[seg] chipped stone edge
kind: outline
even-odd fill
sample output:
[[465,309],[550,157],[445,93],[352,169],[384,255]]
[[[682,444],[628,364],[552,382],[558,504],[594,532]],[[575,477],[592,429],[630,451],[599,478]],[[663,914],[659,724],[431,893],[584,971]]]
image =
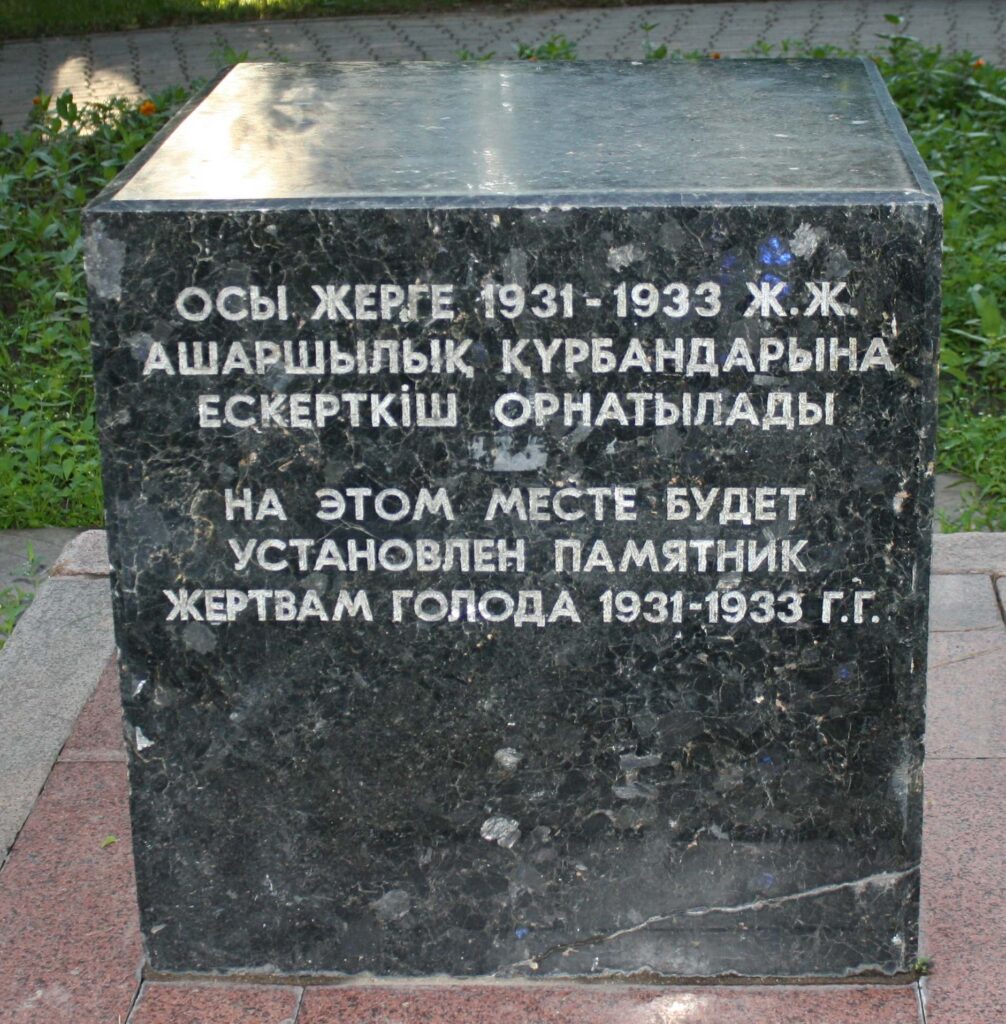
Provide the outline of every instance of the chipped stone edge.
[[105,577],[110,574],[106,531],[95,529],[83,532],[68,542],[50,570],[50,576],[67,578],[78,577],[88,578]]

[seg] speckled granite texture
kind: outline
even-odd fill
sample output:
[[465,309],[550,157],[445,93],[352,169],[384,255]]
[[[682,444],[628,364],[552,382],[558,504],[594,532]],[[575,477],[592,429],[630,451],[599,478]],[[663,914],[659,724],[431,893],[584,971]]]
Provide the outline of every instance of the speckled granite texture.
[[916,954],[926,627],[939,288],[940,201],[871,68],[857,62],[746,62],[705,65],[239,67],[88,210],[88,267],[142,927],[151,964],[161,971],[669,977],[901,974]]

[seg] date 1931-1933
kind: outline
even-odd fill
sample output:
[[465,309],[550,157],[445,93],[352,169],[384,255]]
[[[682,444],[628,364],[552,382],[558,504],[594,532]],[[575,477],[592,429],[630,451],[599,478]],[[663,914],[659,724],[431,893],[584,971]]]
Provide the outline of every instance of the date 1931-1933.
[[715,590],[693,597],[680,592],[651,591],[644,593],[628,590],[616,591],[608,588],[599,598],[603,621],[629,623],[641,621],[657,624],[683,622],[686,615],[697,615],[710,624],[723,623],[734,624],[746,621],[757,624],[777,623],[792,624],[808,618],[827,624],[835,622],[857,625],[880,622],[879,616],[869,612],[867,607],[877,598],[875,591],[857,590],[848,591],[826,590],[819,595],[809,595],[793,590],[776,594],[770,591],[758,590],[747,594],[737,590]]

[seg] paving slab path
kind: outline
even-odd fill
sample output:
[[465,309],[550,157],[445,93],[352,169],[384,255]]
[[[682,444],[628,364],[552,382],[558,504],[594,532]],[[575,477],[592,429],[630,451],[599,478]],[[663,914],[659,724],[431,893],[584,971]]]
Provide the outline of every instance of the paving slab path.
[[[654,46],[666,43],[671,50],[741,55],[758,39],[773,43],[790,40],[869,51],[877,48],[882,34],[906,34],[949,51],[967,49],[1000,66],[1006,59],[1006,4],[1000,0],[786,0],[756,2],[670,4],[512,12],[489,5],[449,13],[396,16],[365,16],[217,24],[0,42],[0,122],[9,130],[24,122],[34,96],[71,90],[77,100],[101,100],[117,94],[140,99],[170,86],[206,79],[227,62],[227,54],[246,53],[251,60],[453,60],[463,51],[478,55],[494,52],[496,60],[515,57],[518,43],[536,45],[559,33],[573,42],[580,58],[639,59],[645,55],[644,23],[654,25],[648,36]],[[884,19],[888,13],[902,17],[897,27]]]

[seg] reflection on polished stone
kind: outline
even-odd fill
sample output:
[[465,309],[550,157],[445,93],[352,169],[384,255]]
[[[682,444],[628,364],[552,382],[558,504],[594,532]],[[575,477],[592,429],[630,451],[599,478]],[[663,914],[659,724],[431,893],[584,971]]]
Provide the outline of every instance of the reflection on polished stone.
[[160,147],[157,159],[140,168],[118,193],[118,200],[374,199],[422,200],[571,195],[581,200],[592,193],[698,192],[912,189],[915,181],[887,125],[875,84],[857,61],[749,61],[714,64],[588,62],[583,64],[415,65],[237,65]]

